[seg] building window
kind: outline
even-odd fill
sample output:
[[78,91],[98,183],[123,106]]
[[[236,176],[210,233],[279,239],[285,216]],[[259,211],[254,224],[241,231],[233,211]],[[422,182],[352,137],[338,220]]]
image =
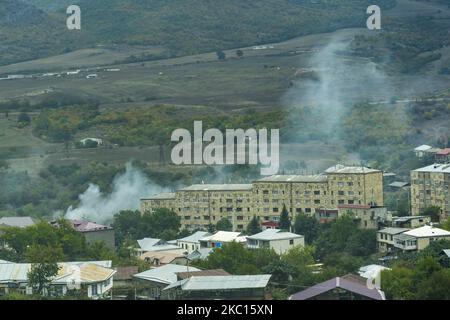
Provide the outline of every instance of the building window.
[[93,284],[91,287],[91,294],[93,295],[97,295],[98,293],[98,289],[97,284]]
[[273,212],[279,212],[279,208],[273,208]]
[[292,239],[290,239],[289,242],[290,245],[293,245],[294,244],[294,240]]

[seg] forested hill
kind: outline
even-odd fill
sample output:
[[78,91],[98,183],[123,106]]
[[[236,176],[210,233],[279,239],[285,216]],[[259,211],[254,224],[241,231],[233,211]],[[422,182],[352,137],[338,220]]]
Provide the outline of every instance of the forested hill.
[[[372,3],[368,0],[228,0],[221,1],[213,0],[85,0],[73,1],[80,5],[82,13],[82,31],[67,31],[66,26],[65,2],[61,1],[55,7],[55,1],[39,0],[0,0],[0,64],[58,54],[80,48],[91,47],[101,44],[124,43],[131,45],[161,45],[167,47],[173,54],[180,55],[279,41],[301,35],[324,32],[346,27],[364,27],[367,16],[366,9]],[[383,7],[394,6],[395,0],[378,0],[378,4]]]

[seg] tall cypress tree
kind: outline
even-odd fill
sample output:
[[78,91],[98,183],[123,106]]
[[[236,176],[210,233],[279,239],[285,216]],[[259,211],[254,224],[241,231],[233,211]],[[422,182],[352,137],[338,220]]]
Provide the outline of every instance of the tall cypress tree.
[[289,217],[289,213],[286,208],[285,203],[283,206],[283,209],[281,213],[279,223],[279,227],[280,229],[290,231],[291,222],[290,221]]
[[259,223],[259,219],[258,219],[255,214],[252,219],[248,225],[247,228],[247,234],[252,235],[256,234],[260,232],[261,232],[260,224]]

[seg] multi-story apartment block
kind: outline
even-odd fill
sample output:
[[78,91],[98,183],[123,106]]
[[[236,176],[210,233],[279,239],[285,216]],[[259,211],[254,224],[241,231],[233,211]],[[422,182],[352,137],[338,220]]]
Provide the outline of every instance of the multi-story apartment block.
[[340,205],[383,205],[383,178],[382,171],[363,167],[349,167],[338,165],[327,170],[324,174],[312,175],[277,175],[266,177],[249,184],[205,184],[195,185],[177,190],[174,194],[163,194],[141,200],[141,212],[152,211],[157,208],[169,208],[178,214],[181,219],[182,226],[189,229],[204,228],[211,224],[215,224],[222,218],[227,218],[233,223],[233,230],[243,230],[255,214],[263,221],[278,221],[284,205],[292,217],[296,214],[301,213],[312,216],[317,210],[335,209]]
[[413,216],[423,214],[424,210],[429,207],[434,206],[440,207],[443,218],[450,216],[450,191],[449,187],[450,183],[450,164],[435,164],[421,168],[411,171],[411,207]]

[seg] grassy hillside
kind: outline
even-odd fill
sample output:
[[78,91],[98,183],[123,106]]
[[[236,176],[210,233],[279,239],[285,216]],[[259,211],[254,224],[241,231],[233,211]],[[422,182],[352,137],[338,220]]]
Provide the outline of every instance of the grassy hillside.
[[[0,18],[0,27],[0,38],[2,42],[0,53],[0,64],[4,64],[57,54],[100,44],[124,43],[132,45],[161,45],[169,49],[172,54],[182,55],[277,41],[301,35],[330,31],[344,27],[365,26],[366,9],[371,3],[367,0],[263,0],[257,2],[248,0],[229,0],[220,2],[212,0],[146,0],[79,0],[82,13],[82,31],[68,31],[65,26],[66,15],[64,7],[54,12],[39,10],[52,8],[50,1],[36,1],[0,0]],[[392,6],[396,0],[381,0],[377,3],[384,7]]]

